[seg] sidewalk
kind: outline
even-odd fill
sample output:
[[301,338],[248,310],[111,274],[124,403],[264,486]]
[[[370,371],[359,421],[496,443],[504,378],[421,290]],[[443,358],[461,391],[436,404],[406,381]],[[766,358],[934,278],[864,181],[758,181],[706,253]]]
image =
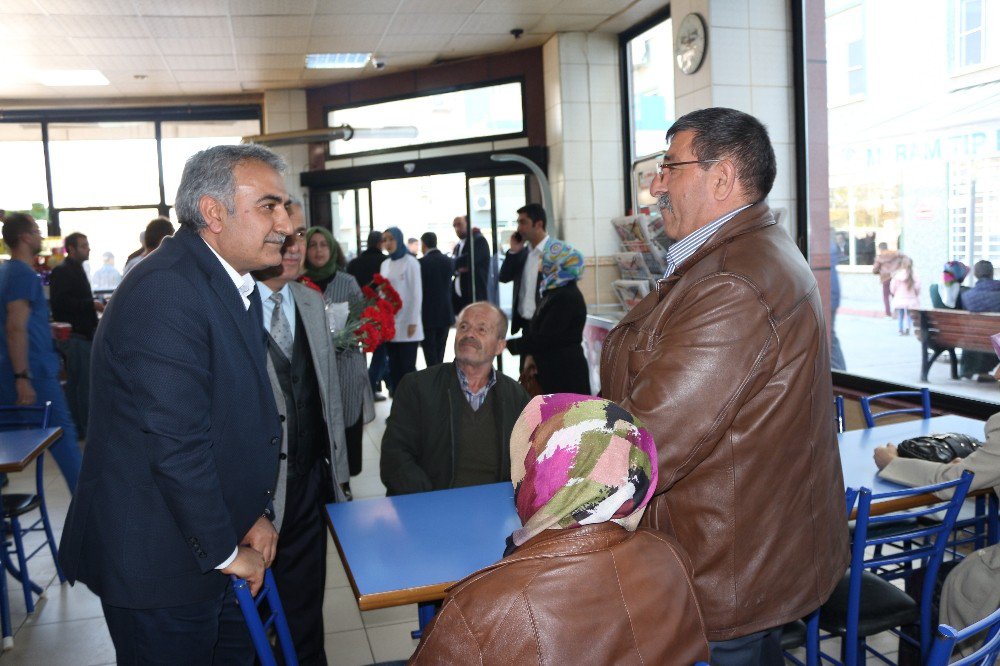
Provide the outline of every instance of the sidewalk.
[[843,301],[836,317],[836,331],[842,348],[849,373],[919,387],[927,386],[933,391],[977,399],[1000,404],[1000,386],[996,383],[985,384],[963,379],[951,380],[949,357],[947,353],[942,354],[930,369],[927,383],[920,382],[921,352],[920,340],[912,332],[907,336],[899,336],[897,320],[885,317],[880,303],[870,303],[855,301]]

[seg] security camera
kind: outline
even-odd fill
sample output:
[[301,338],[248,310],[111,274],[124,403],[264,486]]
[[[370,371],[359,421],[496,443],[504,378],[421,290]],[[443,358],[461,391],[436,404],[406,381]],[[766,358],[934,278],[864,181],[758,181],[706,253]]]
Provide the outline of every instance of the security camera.
[[373,59],[371,62],[373,67],[378,70],[384,69],[386,66],[386,61],[379,59]]

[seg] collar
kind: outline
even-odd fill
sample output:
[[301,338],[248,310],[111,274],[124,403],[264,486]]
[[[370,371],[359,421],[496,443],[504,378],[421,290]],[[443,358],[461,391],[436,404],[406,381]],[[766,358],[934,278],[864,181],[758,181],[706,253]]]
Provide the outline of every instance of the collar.
[[547,233],[536,248],[534,245],[531,249],[540,255],[544,250],[549,241],[550,237]]
[[245,308],[249,309],[250,303],[249,297],[253,290],[255,285],[255,281],[249,273],[242,275],[237,271],[203,238],[201,239],[220,263],[238,291],[243,301]]
[[[267,302],[274,291],[263,282],[257,281],[256,284],[260,294],[262,302]],[[289,302],[294,303],[294,296],[292,293],[290,286],[291,283],[286,283],[278,291],[282,296],[282,303]]]
[[479,395],[488,392],[496,383],[496,369],[491,366],[490,376],[483,388],[474,393],[470,390],[468,380],[466,376],[460,368],[459,364],[456,362],[454,366],[457,373],[460,385],[463,391],[472,395]]
[[738,214],[753,205],[752,202],[726,214],[696,230],[683,239],[671,245],[667,251],[667,268],[662,277],[665,279],[675,272],[677,268],[698,251],[706,241],[710,238],[724,225]]

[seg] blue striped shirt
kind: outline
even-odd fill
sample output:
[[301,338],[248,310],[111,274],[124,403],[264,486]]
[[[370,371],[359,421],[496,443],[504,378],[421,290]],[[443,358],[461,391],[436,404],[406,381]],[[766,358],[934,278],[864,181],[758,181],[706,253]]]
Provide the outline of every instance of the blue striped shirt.
[[700,249],[706,241],[720,229],[723,225],[745,209],[754,204],[750,203],[724,215],[716,220],[693,232],[683,239],[670,246],[667,251],[667,268],[663,276],[664,279],[673,274],[678,266],[682,264]]
[[496,378],[495,369],[491,368],[490,377],[486,384],[478,392],[471,392],[469,383],[465,375],[456,362],[454,366],[457,372],[461,388],[466,399],[474,411],[478,411],[484,402],[490,389],[496,384]]

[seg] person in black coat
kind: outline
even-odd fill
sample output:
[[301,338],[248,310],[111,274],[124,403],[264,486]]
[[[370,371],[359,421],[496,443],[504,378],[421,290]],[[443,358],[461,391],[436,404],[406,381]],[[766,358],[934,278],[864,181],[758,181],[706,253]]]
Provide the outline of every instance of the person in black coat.
[[[510,245],[499,273],[498,280],[503,283],[513,282],[513,295],[511,325],[511,332],[515,333],[526,328],[540,300],[540,285],[537,279],[537,272],[540,267],[538,255],[544,251],[549,238],[546,230],[547,216],[543,207],[536,203],[530,203],[517,210],[517,231],[511,236]],[[522,288],[526,279],[528,289],[533,288],[534,293],[530,295],[526,293],[522,302]],[[534,267],[535,275],[525,274]]]
[[452,293],[453,311],[456,315],[466,306],[475,301],[488,301],[487,284],[490,262],[490,248],[485,238],[476,228],[471,232],[472,242],[469,242],[469,224],[466,215],[454,218],[453,227],[460,241],[453,252],[455,271]]
[[453,268],[452,259],[440,252],[437,246],[437,235],[433,232],[426,232],[421,237],[421,251],[423,256],[419,259],[423,294],[422,305],[422,320],[424,331],[424,339],[421,344],[427,368],[443,362],[449,330],[455,319],[449,294]]
[[539,277],[542,295],[534,314],[521,338],[510,339],[507,346],[511,353],[523,355],[523,374],[536,374],[542,393],[565,393],[590,394],[589,368],[582,347],[582,336],[587,316],[585,299],[576,284],[583,272],[583,258],[581,253],[562,241],[551,238],[545,247]]

